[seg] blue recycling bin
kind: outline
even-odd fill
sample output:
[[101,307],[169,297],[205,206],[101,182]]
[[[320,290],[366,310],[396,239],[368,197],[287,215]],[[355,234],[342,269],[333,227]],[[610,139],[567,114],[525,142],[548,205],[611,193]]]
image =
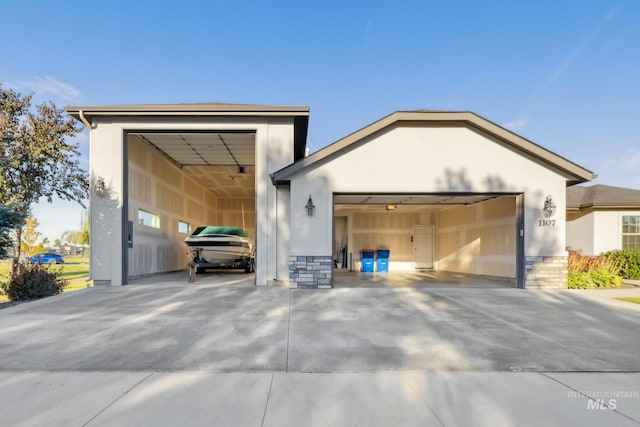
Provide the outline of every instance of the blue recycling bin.
[[380,249],[382,250],[377,250],[377,271],[379,272],[383,272],[385,273],[389,271],[389,262],[390,250],[386,249]]
[[363,272],[374,273],[374,264],[375,250],[371,249],[363,249],[361,252],[361,271]]

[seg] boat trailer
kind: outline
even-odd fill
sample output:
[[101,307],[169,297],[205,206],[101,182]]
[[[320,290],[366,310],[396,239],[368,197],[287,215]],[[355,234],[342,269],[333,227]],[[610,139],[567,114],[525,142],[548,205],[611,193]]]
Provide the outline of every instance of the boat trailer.
[[191,260],[188,262],[187,267],[190,271],[193,270],[198,273],[202,273],[209,269],[242,269],[246,273],[253,273],[255,270],[255,249],[252,253],[251,256],[239,258],[232,261],[221,263],[213,263],[209,262],[204,258],[201,255],[203,248],[192,248],[190,256]]

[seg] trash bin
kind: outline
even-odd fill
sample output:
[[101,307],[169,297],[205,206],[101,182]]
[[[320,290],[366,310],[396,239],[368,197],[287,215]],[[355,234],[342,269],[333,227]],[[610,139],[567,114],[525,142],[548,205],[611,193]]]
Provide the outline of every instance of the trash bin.
[[377,271],[380,272],[385,272],[385,273],[389,271],[389,260],[390,250],[386,249],[380,249],[382,250],[377,250]]
[[361,272],[374,272],[374,264],[375,250],[371,249],[362,249],[361,252]]

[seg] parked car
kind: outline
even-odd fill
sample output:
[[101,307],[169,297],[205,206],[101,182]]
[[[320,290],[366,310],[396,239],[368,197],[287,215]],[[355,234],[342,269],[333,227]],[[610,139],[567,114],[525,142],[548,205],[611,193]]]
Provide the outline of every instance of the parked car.
[[39,263],[40,262],[44,264],[51,264],[64,263],[64,257],[59,254],[51,252],[47,252],[34,255],[31,261],[35,263]]

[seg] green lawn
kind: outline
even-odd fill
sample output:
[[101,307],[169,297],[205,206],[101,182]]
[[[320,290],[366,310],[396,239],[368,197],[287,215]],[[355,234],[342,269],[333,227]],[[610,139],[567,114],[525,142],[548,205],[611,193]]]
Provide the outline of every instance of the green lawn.
[[614,298],[618,300],[634,303],[639,304],[640,304],[640,297],[621,297],[619,298]]
[[[88,257],[72,256],[65,256],[65,264],[60,264],[50,267],[53,268],[58,269],[62,271],[61,278],[71,281],[65,288],[64,292],[73,291],[86,288],[88,283],[80,278],[88,278],[89,274],[89,261]],[[0,281],[5,281],[9,271],[9,266],[8,262],[0,263]],[[0,291],[0,304],[9,301],[6,295]]]

